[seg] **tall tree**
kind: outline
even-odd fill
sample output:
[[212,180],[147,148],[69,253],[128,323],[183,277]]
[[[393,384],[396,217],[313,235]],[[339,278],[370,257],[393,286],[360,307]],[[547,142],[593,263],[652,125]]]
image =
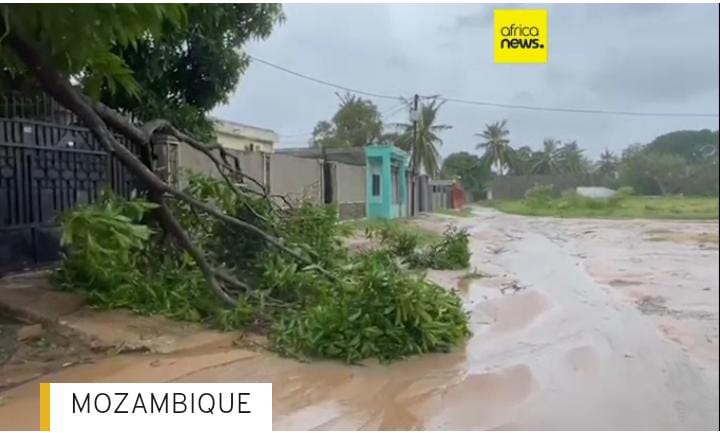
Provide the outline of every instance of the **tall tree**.
[[510,165],[510,173],[516,175],[526,175],[531,173],[534,162],[537,158],[538,152],[533,151],[529,146],[521,146],[513,152],[513,161]]
[[457,152],[449,155],[444,159],[442,167],[441,173],[444,178],[459,178],[464,188],[476,195],[478,195],[483,192],[485,183],[489,177],[489,173],[487,167],[478,156],[465,152]]
[[706,163],[710,158],[717,157],[718,151],[719,135],[718,131],[713,131],[706,129],[701,130],[684,130],[671,132],[657,137],[645,146],[647,151],[679,156],[691,164]]
[[537,174],[554,174],[559,172],[559,156],[558,147],[559,141],[551,138],[546,138],[543,142],[543,150],[539,153],[537,158],[532,167],[532,173]]
[[513,150],[510,145],[509,137],[509,131],[506,126],[508,121],[504,120],[492,124],[488,124],[482,133],[474,134],[486,140],[476,145],[478,149],[482,148],[485,149],[484,153],[482,157],[488,166],[495,168],[497,174],[503,175],[510,167],[513,161]]
[[618,168],[619,162],[618,158],[611,152],[606,148],[604,152],[601,154],[599,159],[595,167],[595,171],[600,174],[607,176],[615,176],[617,172]]
[[243,45],[253,39],[263,39],[269,36],[274,26],[284,19],[280,4],[244,3],[240,4],[197,4],[187,10],[187,24],[164,31],[158,39],[144,38],[129,46],[115,46],[113,52],[123,59],[132,72],[135,79],[143,90],[137,99],[120,90],[113,93],[105,89],[101,100],[108,105],[125,109],[143,120],[163,117],[183,127],[190,132],[208,139],[212,134],[212,125],[205,115],[218,104],[227,102],[228,95],[232,92],[249,63],[249,58],[242,50]]
[[351,147],[362,147],[373,143],[381,137],[383,130],[381,115],[373,102],[348,93],[342,95],[338,95],[340,102],[338,110],[330,121],[321,121],[316,125],[311,142],[312,147],[336,148]]
[[720,185],[718,177],[718,131],[700,130],[702,131],[675,131],[659,136],[647,145],[633,144],[623,150],[619,166],[619,184],[632,187],[639,194],[654,194],[681,193],[691,195],[717,196]]
[[[268,244],[301,263],[310,264],[315,263],[297,250],[286,246],[285,242],[252,223],[221,212],[211,204],[186,191],[182,191],[167,183],[142,162],[115,134],[120,135],[141,148],[151,148],[154,135],[160,132],[176,137],[180,145],[190,146],[211,160],[234,193],[246,198],[253,193],[241,189],[233,179],[253,180],[226,161],[230,155],[219,145],[207,145],[182,132],[166,120],[156,119],[137,126],[111,108],[83,93],[70,79],[83,83],[86,89],[93,88],[93,80],[98,80],[110,89],[122,87],[126,91],[139,94],[142,89],[121,57],[111,51],[118,46],[129,47],[146,38],[162,39],[163,31],[186,25],[189,8],[194,5],[146,4],[12,5],[0,8],[0,64],[4,74],[27,79],[73,113],[93,134],[102,148],[124,165],[146,191],[148,198],[158,204],[153,214],[159,225],[175,241],[175,245],[189,254],[204,276],[211,291],[224,302],[233,306],[237,300],[228,292],[248,292],[251,287],[212,259],[199,247],[180,223],[168,201],[183,203],[194,211],[260,237]],[[272,207],[272,201],[265,190],[258,194]],[[314,269],[331,279],[336,279],[321,267]]]
[[681,156],[654,152],[643,151],[634,153],[624,159],[621,174],[621,183],[633,187],[637,192],[645,194],[668,194],[677,192],[691,176],[690,168]]
[[[191,7],[175,7],[182,16],[182,25],[162,25],[161,31],[142,33],[130,43],[121,38],[109,42],[109,50],[93,54],[82,71],[74,71],[83,83],[85,92],[106,104],[132,114],[139,120],[163,118],[182,126],[187,131],[207,139],[213,136],[212,124],[206,116],[217,104],[225,102],[249,63],[241,47],[251,39],[267,37],[275,24],[283,20],[281,6],[265,4],[198,4]],[[126,7],[108,6],[107,10],[137,19],[137,26],[151,22],[157,15],[173,9],[159,7],[130,5]],[[89,10],[78,5],[69,5],[65,11],[55,10],[56,6],[49,6],[57,23],[51,26],[63,26],[75,18],[70,13],[82,18]],[[70,49],[70,59],[74,51],[88,46],[87,36],[79,33],[70,36],[70,43],[64,44],[63,49]],[[110,65],[121,74],[109,79],[102,74]],[[32,13],[32,9],[16,10],[16,14]],[[91,35],[98,30],[92,28]]]
[[440,158],[437,148],[444,144],[438,133],[451,128],[451,126],[443,124],[437,124],[437,115],[444,102],[433,99],[428,103],[423,103],[420,108],[416,138],[415,140],[414,125],[410,124],[400,124],[398,125],[403,131],[397,141],[397,145],[405,150],[412,152],[411,158],[413,162],[413,166],[418,169],[422,167],[427,175],[434,176],[438,173]]
[[578,174],[587,172],[589,164],[583,155],[584,150],[580,149],[576,141],[571,141],[566,143],[560,148],[558,150],[558,160],[560,171],[567,174]]

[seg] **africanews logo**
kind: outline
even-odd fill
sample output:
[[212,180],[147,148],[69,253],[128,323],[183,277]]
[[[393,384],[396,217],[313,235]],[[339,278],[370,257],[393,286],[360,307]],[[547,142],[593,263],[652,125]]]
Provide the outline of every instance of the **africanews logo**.
[[512,10],[494,10],[494,59],[496,63],[547,63],[547,10],[530,10],[514,9]]
[[501,41],[501,48],[516,49],[542,49],[546,46],[541,43],[539,38],[540,32],[539,28],[535,26],[527,26],[512,24],[511,25],[502,27],[500,32],[503,37]]

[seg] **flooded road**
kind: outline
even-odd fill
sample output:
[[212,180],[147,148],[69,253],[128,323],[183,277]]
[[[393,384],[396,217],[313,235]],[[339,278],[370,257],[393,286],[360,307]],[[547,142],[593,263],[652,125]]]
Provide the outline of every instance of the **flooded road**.
[[[166,355],[126,354],[71,368],[46,376],[39,381],[88,381],[273,382],[274,430],[413,429],[718,429],[718,222],[566,220],[512,216],[477,208],[474,217],[453,220],[471,231],[472,268],[487,276],[458,283],[462,273],[430,272],[430,276],[442,285],[458,287],[470,313],[474,335],[463,348],[449,354],[432,354],[386,365],[370,362],[363,366],[349,366],[333,362],[301,363],[265,352],[227,347],[211,347]],[[1,394],[0,428],[37,429],[37,385],[34,381]],[[427,217],[418,223],[437,228],[440,217]]]

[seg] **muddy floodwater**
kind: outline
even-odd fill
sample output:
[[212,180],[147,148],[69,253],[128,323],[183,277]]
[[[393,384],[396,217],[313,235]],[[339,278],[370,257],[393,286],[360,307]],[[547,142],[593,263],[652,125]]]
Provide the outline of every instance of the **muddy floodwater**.
[[[165,355],[125,354],[62,370],[0,393],[0,429],[37,429],[38,382],[93,381],[273,382],[273,429],[286,430],[327,429],[503,429],[718,429],[718,223],[714,222],[554,219],[504,215],[492,210],[476,208],[474,217],[452,219],[471,231],[472,266],[479,274],[469,279],[457,272],[431,272],[429,276],[446,287],[457,287],[471,315],[473,338],[453,353],[428,355],[386,365],[369,362],[362,366],[349,366],[334,362],[301,363],[260,350],[244,348],[202,348]],[[450,217],[424,217],[418,223],[436,228]]]

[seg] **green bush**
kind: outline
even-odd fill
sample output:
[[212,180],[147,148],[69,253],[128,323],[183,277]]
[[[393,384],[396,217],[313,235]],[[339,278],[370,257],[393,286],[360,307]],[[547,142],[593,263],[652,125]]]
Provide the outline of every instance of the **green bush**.
[[205,320],[211,321],[218,310],[217,302],[207,289],[202,275],[187,256],[148,249],[153,231],[142,222],[147,212],[156,206],[141,200],[128,201],[106,196],[100,202],[75,209],[63,218],[62,244],[64,248],[64,260],[55,277],[60,289],[81,291],[87,295],[90,303],[100,308],[126,308],[142,314],[162,314],[175,319],[196,321]]
[[562,199],[568,204],[568,208],[581,209],[590,209],[594,210],[615,208],[618,205],[619,199],[615,197],[605,198],[595,198],[583,196],[576,193]]
[[425,352],[445,352],[459,344],[470,334],[466,314],[457,295],[427,281],[420,275],[407,271],[385,253],[377,251],[357,258],[354,264],[346,266],[347,276],[332,295],[326,297],[320,302],[281,318],[274,324],[272,336],[273,345],[279,352],[290,356],[335,358],[353,362],[372,357],[387,361]]
[[393,254],[402,257],[409,257],[415,254],[420,244],[420,237],[418,233],[409,228],[402,226],[394,221],[386,221],[384,220],[366,229],[366,235],[371,238],[375,237],[381,240]]
[[553,196],[553,185],[535,185],[526,191],[525,196],[525,201],[528,206],[534,208],[538,208],[545,207],[549,206],[552,200]]
[[386,249],[394,255],[404,259],[412,268],[426,268],[446,270],[462,269],[468,267],[471,254],[469,248],[469,236],[466,230],[460,230],[453,224],[449,224],[439,241],[431,242],[425,245],[421,245],[419,234],[411,229],[387,222],[368,229],[368,237],[378,237]]
[[616,194],[615,196],[620,198],[623,199],[635,195],[635,193],[634,189],[630,186],[623,186],[618,189],[617,188]]
[[434,269],[442,269],[453,270],[468,268],[471,254],[469,248],[469,235],[465,229],[459,229],[454,225],[449,225],[444,232],[443,237],[441,241],[431,246],[429,253],[426,255],[427,267]]

